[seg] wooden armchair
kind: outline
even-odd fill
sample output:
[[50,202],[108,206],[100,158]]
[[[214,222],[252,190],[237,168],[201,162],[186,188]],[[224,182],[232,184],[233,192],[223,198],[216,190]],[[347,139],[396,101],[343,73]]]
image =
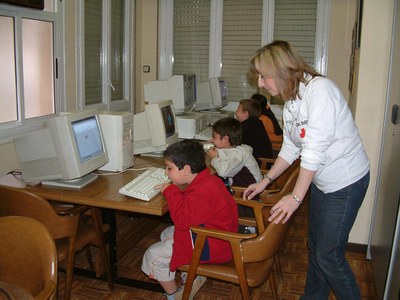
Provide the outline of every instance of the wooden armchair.
[[15,215],[29,217],[37,220],[41,222],[47,227],[55,241],[57,252],[58,263],[66,261],[66,281],[65,286],[64,299],[70,299],[73,276],[73,270],[75,258],[75,253],[81,250],[94,241],[98,241],[102,256],[110,289],[113,289],[111,271],[102,229],[101,219],[96,209],[92,212],[95,221],[91,224],[86,222],[80,222],[80,214],[88,209],[88,207],[82,206],[76,206],[71,210],[61,215],[55,212],[55,211],[48,201],[26,190],[8,187],[4,186],[0,186],[0,216]]
[[[188,272],[183,297],[184,300],[189,299],[193,281],[197,274],[210,278],[226,281],[240,285],[243,300],[250,299],[249,287],[258,287],[268,280],[275,300],[278,299],[274,277],[272,272],[273,266],[273,258],[281,246],[287,231],[290,222],[283,224],[268,223],[270,205],[251,200],[242,201],[237,199],[238,204],[253,208],[259,234],[245,234],[235,233],[201,227],[191,227],[192,231],[196,233],[197,237],[192,258],[190,265],[179,266],[179,270]],[[201,253],[207,237],[210,237],[225,240],[230,243],[233,255],[233,259],[227,263],[221,264],[199,264]]]
[[[296,183],[299,174],[300,168],[300,159],[298,159],[279,177],[265,190],[259,194],[259,201],[272,207],[283,197],[292,192]],[[250,217],[240,217],[239,222],[241,225],[248,226],[257,226],[255,218]],[[233,186],[231,188],[234,192],[234,197],[236,201],[241,200],[243,192],[246,188]],[[278,254],[274,258],[276,268],[281,278],[283,277],[281,267],[280,260]],[[293,221],[294,216],[290,217]]]
[[57,280],[57,255],[54,241],[47,228],[41,223],[36,220],[29,218],[17,216],[10,216],[6,217],[0,217],[0,280],[2,289],[9,294],[13,295],[14,299],[28,299],[26,292],[32,295],[32,299],[38,300],[53,299],[56,290]]

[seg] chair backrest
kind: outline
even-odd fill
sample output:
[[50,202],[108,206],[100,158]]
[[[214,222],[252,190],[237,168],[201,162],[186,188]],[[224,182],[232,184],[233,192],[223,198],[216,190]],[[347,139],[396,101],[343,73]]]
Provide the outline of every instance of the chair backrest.
[[0,186],[0,216],[15,215],[29,217],[38,220],[46,226],[54,239],[76,236],[79,222],[79,215],[68,217],[61,216],[56,213],[49,202],[45,199],[26,190],[22,189],[3,186]]
[[57,281],[57,256],[56,249],[53,238],[46,227],[38,221],[31,218],[16,216],[9,216],[0,218],[0,281],[15,285],[26,290],[37,299],[47,299],[55,293]]
[[272,188],[276,188],[276,190],[270,190],[270,187],[259,194],[261,201],[265,203],[269,203],[272,205],[278,201],[284,196],[288,194],[293,191],[295,185],[300,171],[300,160],[296,160],[280,177],[278,177],[272,186]]
[[276,189],[274,188],[281,189],[282,189],[286,187],[288,183],[289,178],[293,177],[292,173],[293,174],[299,175],[298,174],[300,166],[300,159],[298,159],[295,161],[277,178],[275,180],[273,183],[269,188]]
[[255,262],[259,262],[267,260],[273,257],[277,253],[281,246],[283,242],[290,223],[290,220],[284,224],[280,223],[268,222],[268,218],[269,214],[264,214],[264,223],[266,226],[263,232],[256,237],[246,240],[242,240],[242,255],[244,263]]

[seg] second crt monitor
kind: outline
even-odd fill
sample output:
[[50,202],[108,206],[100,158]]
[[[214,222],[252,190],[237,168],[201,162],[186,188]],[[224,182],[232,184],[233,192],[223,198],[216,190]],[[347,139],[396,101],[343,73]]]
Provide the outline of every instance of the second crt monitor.
[[208,80],[197,85],[197,93],[196,106],[196,110],[207,110],[212,109],[212,110],[221,108],[227,105],[228,101],[227,90],[225,82],[222,78],[214,77]]
[[154,153],[154,152],[158,153],[163,151],[170,145],[178,141],[178,130],[172,100],[166,100],[164,101],[160,101],[156,103],[147,104],[145,107],[145,111],[134,115],[134,143],[133,148],[134,154]]

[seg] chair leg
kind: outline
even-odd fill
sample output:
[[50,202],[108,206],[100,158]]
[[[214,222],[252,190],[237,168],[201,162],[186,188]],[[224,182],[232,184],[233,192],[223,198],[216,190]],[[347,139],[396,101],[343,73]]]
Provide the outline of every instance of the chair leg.
[[107,278],[109,287],[110,290],[114,290],[113,282],[112,279],[110,262],[106,247],[105,239],[103,234],[102,227],[102,222],[100,214],[100,209],[95,207],[91,207],[92,216],[99,244],[99,246],[106,273]]
[[273,258],[274,260],[274,264],[277,272],[281,280],[283,281],[283,275],[280,261],[279,254],[280,253],[276,253]]
[[94,270],[95,268],[92,255],[91,252],[90,247],[88,244],[85,248],[85,250],[87,258],[89,265],[90,270]]
[[75,257],[75,245],[76,241],[74,239],[70,239],[69,241],[68,256],[66,267],[65,283],[64,298],[65,300],[69,300],[71,296],[72,283],[73,279],[73,272]]
[[277,291],[275,279],[272,271],[271,274],[269,278],[269,284],[273,295],[273,299],[276,300],[278,300],[278,296]]

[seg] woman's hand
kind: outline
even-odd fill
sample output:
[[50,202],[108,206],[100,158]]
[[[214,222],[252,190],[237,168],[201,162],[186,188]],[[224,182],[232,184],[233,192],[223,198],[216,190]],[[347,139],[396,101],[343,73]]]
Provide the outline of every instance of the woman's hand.
[[293,198],[291,194],[285,196],[280,200],[271,208],[270,213],[271,215],[268,220],[269,222],[273,221],[277,224],[281,222],[283,223],[283,224],[287,222],[295,211],[300,205],[301,204],[294,199]]
[[243,200],[249,200],[253,198],[255,196],[260,193],[266,188],[267,184],[264,180],[260,181],[260,182],[252,184],[247,187],[243,193]]

